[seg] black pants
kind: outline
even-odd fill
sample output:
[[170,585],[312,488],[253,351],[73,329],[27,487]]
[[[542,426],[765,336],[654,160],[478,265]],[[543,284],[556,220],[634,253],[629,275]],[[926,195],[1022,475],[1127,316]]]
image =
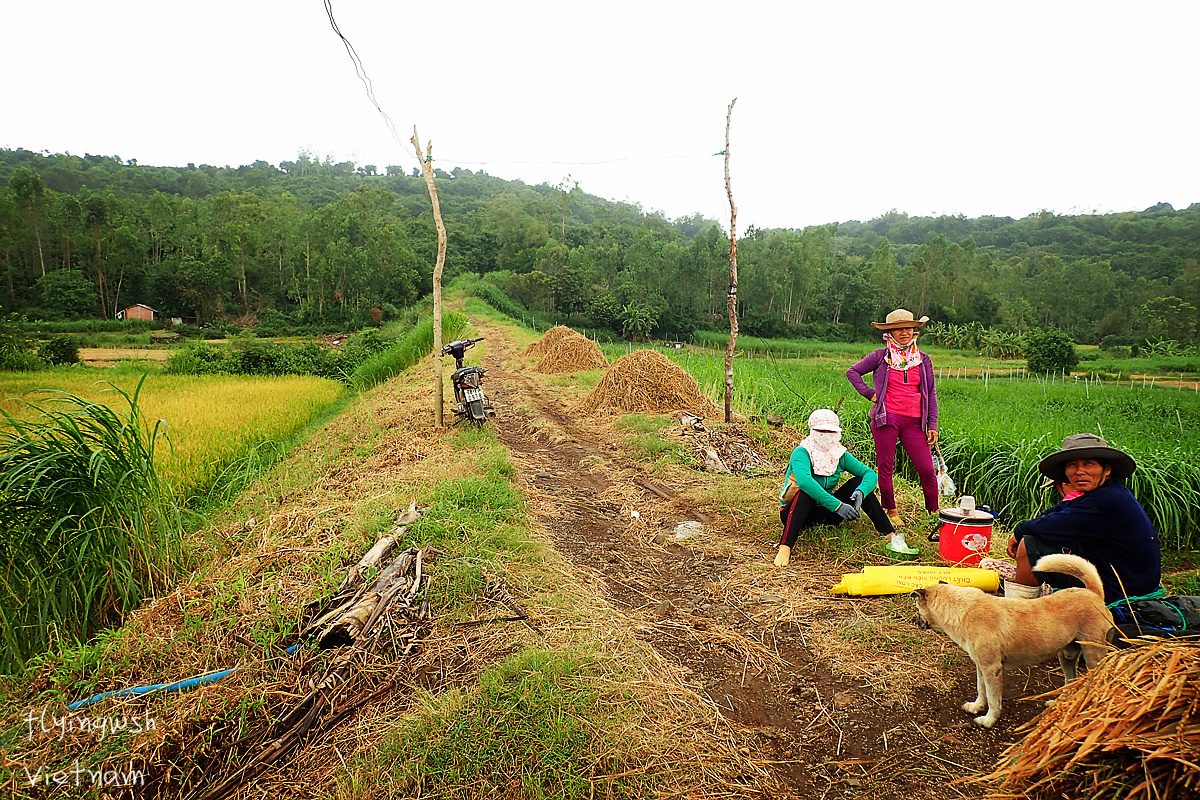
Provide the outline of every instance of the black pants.
[[[814,499],[802,491],[797,491],[791,502],[781,508],[780,517],[783,530],[781,545],[793,547],[800,531],[818,525],[837,525],[844,521],[835,511],[830,511],[817,504]],[[882,534],[891,534],[896,530],[873,491],[864,497],[861,509],[871,521],[878,532]],[[845,503],[849,503],[851,494],[860,486],[861,478],[855,477],[832,492],[833,496]]]

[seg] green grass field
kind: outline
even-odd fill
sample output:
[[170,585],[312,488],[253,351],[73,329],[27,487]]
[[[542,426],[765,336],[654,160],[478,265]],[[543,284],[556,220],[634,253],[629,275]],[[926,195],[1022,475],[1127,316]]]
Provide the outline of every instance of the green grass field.
[[[284,377],[191,376],[167,375],[150,372],[138,400],[143,414],[152,422],[162,419],[169,444],[155,449],[161,477],[184,497],[207,488],[223,468],[262,442],[289,439],[344,393],[344,387],[336,382],[318,378]],[[46,390],[65,392],[119,408],[127,405],[116,389],[132,392],[142,374],[130,372],[112,375],[107,372],[74,368],[31,373],[0,373],[0,409],[20,417],[28,417],[25,401],[48,397]]]
[[[938,376],[940,445],[960,494],[971,494],[1013,522],[1033,516],[1049,504],[1037,467],[1039,459],[1058,449],[1064,436],[1081,432],[1097,433],[1136,458],[1139,470],[1126,482],[1156,523],[1164,548],[1182,550],[1200,548],[1200,394],[1189,384],[1166,385],[1149,379],[1117,382],[1072,376],[1044,379],[1029,375],[1012,362],[947,358],[935,348],[931,353]],[[844,438],[869,465],[876,461],[867,418],[869,402],[858,395],[845,376],[845,370],[867,352],[864,347],[838,344],[807,358],[769,358],[738,356],[734,358],[734,411],[746,417],[779,414],[792,427],[803,429],[809,412],[818,407],[840,408]],[[668,349],[665,353],[696,378],[702,390],[722,406],[725,392],[724,354]],[[610,358],[625,354],[629,347],[607,347]],[[909,468],[903,455],[899,462],[901,471]]]

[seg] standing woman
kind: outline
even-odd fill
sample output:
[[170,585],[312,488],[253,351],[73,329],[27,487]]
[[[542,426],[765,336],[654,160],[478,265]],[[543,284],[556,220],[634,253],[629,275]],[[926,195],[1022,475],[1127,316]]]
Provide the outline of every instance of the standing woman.
[[[885,322],[870,324],[882,331],[885,347],[874,351],[848,369],[846,375],[858,393],[873,403],[869,416],[876,451],[881,503],[888,515],[898,520],[893,481],[897,442],[901,444],[917,471],[927,511],[934,512],[939,509],[937,482],[930,448],[938,441],[937,423],[938,413],[933,368],[930,358],[917,348],[918,331],[929,319],[926,315],[917,321],[907,309],[897,309],[887,315]],[[867,385],[862,378],[872,375],[872,385]]]

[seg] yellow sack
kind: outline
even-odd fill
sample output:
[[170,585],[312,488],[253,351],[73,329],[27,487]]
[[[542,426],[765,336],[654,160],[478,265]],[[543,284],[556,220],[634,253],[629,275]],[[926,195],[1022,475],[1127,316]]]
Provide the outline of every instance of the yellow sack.
[[999,590],[1000,577],[997,572],[985,569],[931,565],[898,565],[894,566],[865,566],[862,573],[843,574],[841,581],[831,589],[831,594],[845,594],[859,596],[909,593],[915,589],[943,582],[959,586],[972,586],[990,592]]

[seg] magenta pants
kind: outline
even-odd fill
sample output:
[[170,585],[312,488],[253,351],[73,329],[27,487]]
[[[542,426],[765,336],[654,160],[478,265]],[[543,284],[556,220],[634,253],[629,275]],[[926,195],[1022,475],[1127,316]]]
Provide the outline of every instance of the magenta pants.
[[919,418],[888,414],[888,424],[880,426],[872,423],[871,429],[875,444],[881,504],[884,509],[894,509],[896,505],[893,481],[897,444],[902,445],[918,474],[927,511],[937,511],[939,507],[936,476],[929,444]]

